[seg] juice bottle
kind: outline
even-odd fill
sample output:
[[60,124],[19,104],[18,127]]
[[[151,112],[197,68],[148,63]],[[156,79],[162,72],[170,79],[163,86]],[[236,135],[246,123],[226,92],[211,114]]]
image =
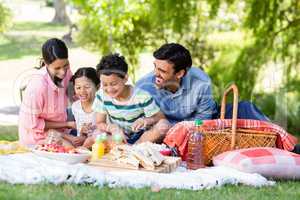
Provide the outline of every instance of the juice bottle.
[[188,145],[187,164],[187,168],[193,170],[205,167],[203,157],[203,135],[201,132],[201,125],[203,124],[202,120],[197,119],[196,121],[195,119],[195,131],[189,135]]
[[114,147],[118,145],[122,144],[122,136],[119,134],[114,134],[113,137],[113,147]]
[[101,159],[104,154],[105,148],[105,146],[102,140],[101,135],[98,135],[96,138],[96,140],[94,144],[92,146],[92,157],[91,159],[95,161],[96,160]]
[[101,140],[104,145],[104,154],[108,153],[110,150],[109,146],[108,141],[107,133],[104,132],[100,134],[100,136]]

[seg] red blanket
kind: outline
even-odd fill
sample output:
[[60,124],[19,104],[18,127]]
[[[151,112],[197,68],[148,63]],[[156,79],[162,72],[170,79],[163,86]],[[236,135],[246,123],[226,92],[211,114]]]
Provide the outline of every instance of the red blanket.
[[[292,151],[295,145],[298,141],[298,139],[292,135],[286,132],[284,129],[277,125],[269,122],[255,120],[241,119],[237,119],[237,127],[240,128],[270,132],[276,133],[278,136],[276,142],[277,148],[284,149],[290,151]],[[164,143],[171,147],[177,147],[181,156],[185,159],[187,152],[187,147],[189,132],[193,131],[194,127],[194,121],[184,121],[179,123],[178,123],[173,127],[169,130],[164,140]],[[218,130],[231,127],[232,120],[230,119],[221,120],[220,118],[216,120],[205,120],[203,124],[203,128],[207,130]]]

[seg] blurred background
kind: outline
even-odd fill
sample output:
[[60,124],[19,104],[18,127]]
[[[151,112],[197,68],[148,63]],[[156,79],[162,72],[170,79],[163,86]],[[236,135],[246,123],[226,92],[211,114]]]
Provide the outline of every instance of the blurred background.
[[215,98],[219,103],[224,89],[233,82],[238,85],[240,92],[240,100],[249,100],[253,102],[274,122],[285,128],[293,134],[300,135],[300,1],[289,0],[140,0],[0,0],[0,125],[16,125],[22,90],[31,74],[39,64],[42,43],[51,37],[57,37],[63,39],[70,49],[70,60],[73,73],[77,68],[88,66],[95,67],[102,55],[112,52],[118,52],[124,55],[130,65],[130,78],[134,83],[142,76],[153,69],[153,63],[152,52],[166,42],[175,42],[180,43],[188,48],[192,54],[194,66],[202,68],[212,79]]

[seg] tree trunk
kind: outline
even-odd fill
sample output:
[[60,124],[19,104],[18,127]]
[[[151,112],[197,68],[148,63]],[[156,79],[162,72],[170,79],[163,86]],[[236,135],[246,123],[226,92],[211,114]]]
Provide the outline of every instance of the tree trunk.
[[66,9],[66,5],[64,1],[65,0],[54,0],[55,15],[52,21],[54,23],[67,24],[67,25],[71,24],[71,21],[67,14]]

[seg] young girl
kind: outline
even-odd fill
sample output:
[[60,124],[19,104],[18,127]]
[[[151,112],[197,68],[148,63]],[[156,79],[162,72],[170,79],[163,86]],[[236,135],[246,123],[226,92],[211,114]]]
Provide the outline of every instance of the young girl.
[[96,128],[96,113],[92,110],[92,106],[95,96],[95,94],[99,86],[100,82],[95,69],[90,67],[85,68],[79,68],[71,79],[74,86],[75,95],[80,100],[78,100],[72,104],[72,111],[75,118],[76,125],[77,131],[77,142],[78,146],[83,144],[84,147],[90,148],[92,144],[87,140],[85,143],[86,138],[92,136]]

